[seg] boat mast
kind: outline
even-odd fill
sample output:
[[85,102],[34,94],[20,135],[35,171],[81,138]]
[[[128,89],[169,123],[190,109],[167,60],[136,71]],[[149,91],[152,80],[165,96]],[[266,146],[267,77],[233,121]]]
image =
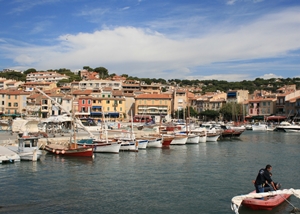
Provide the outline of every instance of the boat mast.
[[72,121],[73,135],[72,134],[73,138],[73,141],[70,142],[70,145],[71,149],[77,149],[78,147],[77,148],[76,137],[75,123],[75,119],[74,106],[74,97],[72,97],[72,116],[73,120]]
[[[49,96],[41,90],[35,87],[36,90],[45,96],[53,102],[63,110],[65,111],[67,115],[72,117],[73,120],[75,120],[76,124],[80,125],[84,130],[88,132],[91,138],[94,138],[94,135],[87,129],[85,127],[81,122],[80,120],[79,120],[75,117],[73,117],[73,114],[69,113],[71,112],[67,110],[54,99]],[[72,109],[73,107],[73,102],[72,103]],[[71,99],[73,100],[73,98]]]

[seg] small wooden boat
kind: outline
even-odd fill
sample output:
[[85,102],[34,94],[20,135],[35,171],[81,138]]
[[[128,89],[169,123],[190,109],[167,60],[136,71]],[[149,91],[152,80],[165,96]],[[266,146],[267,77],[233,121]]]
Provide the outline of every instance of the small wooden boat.
[[[246,207],[248,207],[253,210],[272,210],[272,209],[280,204],[290,197],[291,194],[278,194],[280,195],[276,195],[263,198],[265,199],[257,198],[253,198],[245,199],[242,201],[242,205]],[[256,193],[256,191],[251,192],[254,193]]]
[[67,146],[55,144],[46,145],[44,148],[48,153],[62,156],[66,156],[81,157],[93,157],[93,148],[90,147],[80,146],[76,144],[72,144],[72,143]]

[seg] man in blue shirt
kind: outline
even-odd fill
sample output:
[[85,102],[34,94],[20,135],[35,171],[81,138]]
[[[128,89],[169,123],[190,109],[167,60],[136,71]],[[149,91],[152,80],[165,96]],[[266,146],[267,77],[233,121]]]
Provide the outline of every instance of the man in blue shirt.
[[267,181],[270,186],[275,190],[276,190],[275,184],[274,183],[271,178],[270,174],[272,169],[272,166],[268,164],[265,168],[266,169],[260,169],[258,174],[254,183],[255,189],[256,187],[256,192],[259,193],[264,192],[264,187]]

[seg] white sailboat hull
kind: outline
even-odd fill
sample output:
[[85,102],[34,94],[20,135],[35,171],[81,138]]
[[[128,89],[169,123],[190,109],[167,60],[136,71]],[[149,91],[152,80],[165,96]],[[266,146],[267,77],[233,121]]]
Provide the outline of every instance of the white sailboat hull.
[[199,136],[199,143],[205,143],[207,140],[207,136],[205,135],[201,136]]
[[131,151],[138,152],[138,145],[134,142],[122,142],[121,144],[120,151]]
[[188,135],[188,138],[186,142],[188,144],[194,144],[199,143],[200,137],[199,135]]
[[107,153],[119,153],[121,145],[122,144],[115,142],[117,143],[110,143],[106,144],[104,143],[101,145],[96,145],[94,149],[94,152]]
[[148,140],[137,140],[138,144],[138,149],[146,149],[147,148]]
[[186,142],[188,138],[187,136],[185,137],[180,137],[182,136],[178,137],[180,136],[174,136],[176,137],[172,140],[171,145],[182,145],[186,144]]
[[220,136],[218,133],[217,135],[215,135],[207,136],[206,141],[207,142],[216,142]]
[[162,143],[161,139],[155,139],[153,140],[148,140],[148,142],[147,147],[150,148],[161,148],[162,147]]

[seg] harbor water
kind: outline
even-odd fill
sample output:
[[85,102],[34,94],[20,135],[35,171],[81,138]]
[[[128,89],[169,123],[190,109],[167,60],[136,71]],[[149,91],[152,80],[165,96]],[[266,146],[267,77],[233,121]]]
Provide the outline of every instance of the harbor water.
[[[150,213],[161,214],[172,213],[217,213],[234,214],[230,207],[232,197],[254,191],[252,180],[256,177],[258,170],[268,164],[272,165],[273,180],[282,184],[282,188],[289,188],[300,189],[300,133],[260,132],[246,131],[237,139],[220,140],[216,142],[210,142],[191,145],[172,146],[168,149],[151,149],[141,150],[137,153],[123,152],[116,154],[95,154],[94,159],[88,158],[67,158],[45,154],[39,162],[24,161],[17,163],[0,165],[0,213],[128,213],[132,214],[137,213],[145,214]],[[271,211],[253,211],[243,207],[240,208],[240,214],[278,214],[289,213],[293,207],[286,202]],[[288,200],[296,207],[300,208],[300,200],[293,195]]]

